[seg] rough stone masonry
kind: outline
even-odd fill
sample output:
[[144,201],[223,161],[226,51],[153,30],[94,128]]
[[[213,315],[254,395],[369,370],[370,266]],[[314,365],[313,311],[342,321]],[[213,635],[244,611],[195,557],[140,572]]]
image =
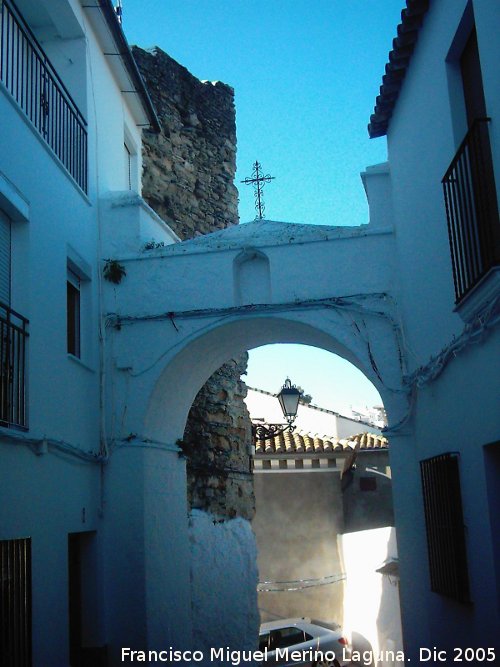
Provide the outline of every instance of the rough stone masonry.
[[183,240],[238,224],[238,192],[233,183],[236,169],[236,135],[234,93],[232,88],[220,82],[202,82],[157,47],[147,51],[134,47],[133,53],[150,92],[163,128],[161,133],[144,132],[144,152],[143,195],[148,202]]
[[[162,125],[162,133],[143,132],[143,197],[183,240],[238,224],[238,192],[233,182],[236,169],[236,126],[233,88],[220,82],[202,82],[160,49],[144,50],[133,46],[133,54],[148,88]],[[240,376],[246,372],[248,356],[244,356],[225,363],[200,389],[189,414],[183,441],[183,448],[187,458],[189,504],[191,509],[201,509],[223,518],[241,517],[251,519],[254,513],[253,479],[249,472],[249,449],[251,442],[250,418],[244,400],[246,387]]]

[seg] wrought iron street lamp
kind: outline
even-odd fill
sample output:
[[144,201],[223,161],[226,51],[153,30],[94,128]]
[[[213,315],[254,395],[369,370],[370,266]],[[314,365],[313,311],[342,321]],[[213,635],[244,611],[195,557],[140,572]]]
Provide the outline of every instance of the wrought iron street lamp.
[[264,440],[267,438],[271,438],[286,431],[292,432],[296,428],[293,424],[297,415],[299,400],[302,393],[293,385],[288,377],[277,396],[279,402],[284,416],[287,422],[286,424],[252,424],[252,428],[254,439]]

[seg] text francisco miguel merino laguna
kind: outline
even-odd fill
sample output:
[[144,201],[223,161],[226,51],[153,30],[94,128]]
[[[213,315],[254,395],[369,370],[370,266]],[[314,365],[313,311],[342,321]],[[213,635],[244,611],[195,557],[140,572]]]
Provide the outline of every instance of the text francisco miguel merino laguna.
[[[311,648],[303,651],[294,650],[290,648],[277,648],[272,656],[268,656],[268,648],[262,651],[240,650],[233,650],[228,647],[224,648],[211,648],[208,656],[201,650],[175,650],[171,647],[167,649],[158,651],[153,650],[147,651],[133,650],[124,646],[121,653],[121,662],[138,662],[149,663],[153,662],[176,663],[190,663],[202,662],[208,658],[210,662],[230,664],[236,667],[244,663],[259,663],[270,664],[283,661],[300,663],[306,661],[332,661],[336,657],[334,651],[323,651]],[[343,659],[351,657],[348,650]]]

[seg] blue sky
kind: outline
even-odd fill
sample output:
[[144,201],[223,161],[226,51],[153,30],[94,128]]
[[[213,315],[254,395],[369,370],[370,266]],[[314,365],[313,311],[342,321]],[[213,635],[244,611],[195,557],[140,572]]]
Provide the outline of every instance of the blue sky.
[[[235,88],[237,132],[237,184],[240,194],[240,222],[253,220],[255,213],[252,187],[238,183],[251,174],[253,162],[258,158],[265,171],[276,177],[264,190],[267,219],[315,224],[356,225],[368,222],[368,210],[359,174],[368,166],[386,160],[385,138],[370,140],[366,130],[405,0],[269,0],[265,3],[223,0],[123,0],[123,26],[129,41],[142,47],[158,46],[201,79],[220,80]],[[380,402],[376,392],[357,370],[326,352],[292,346],[271,347],[252,351],[248,382],[270,391],[278,391],[282,381],[282,364],[293,380],[304,387],[319,405],[338,410],[344,405]],[[337,382],[320,380],[320,371]],[[280,368],[272,375],[269,364]],[[333,385],[343,386],[344,390],[335,392]]]

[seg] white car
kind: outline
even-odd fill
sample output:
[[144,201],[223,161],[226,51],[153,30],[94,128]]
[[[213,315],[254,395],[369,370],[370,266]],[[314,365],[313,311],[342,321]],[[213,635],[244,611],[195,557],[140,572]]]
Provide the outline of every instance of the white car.
[[261,665],[303,666],[314,667],[338,667],[350,664],[351,648],[348,639],[343,635],[339,625],[334,629],[330,626],[322,625],[317,621],[312,622],[310,618],[290,618],[261,624],[259,636],[259,650],[264,653],[265,658]]

